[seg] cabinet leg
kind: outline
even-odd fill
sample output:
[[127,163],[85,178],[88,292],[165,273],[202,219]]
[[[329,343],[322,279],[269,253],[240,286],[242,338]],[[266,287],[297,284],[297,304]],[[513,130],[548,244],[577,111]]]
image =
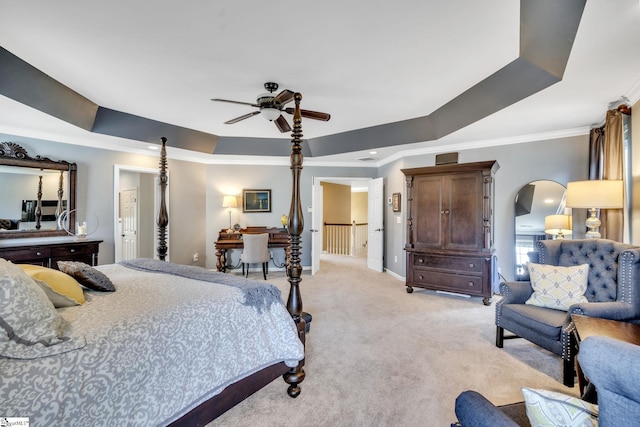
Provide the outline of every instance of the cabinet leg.
[[407,285],[406,291],[408,292],[406,293],[410,293],[409,294],[413,292],[413,287]]
[[484,297],[482,301],[485,306],[490,306],[491,304],[491,299],[488,297]]

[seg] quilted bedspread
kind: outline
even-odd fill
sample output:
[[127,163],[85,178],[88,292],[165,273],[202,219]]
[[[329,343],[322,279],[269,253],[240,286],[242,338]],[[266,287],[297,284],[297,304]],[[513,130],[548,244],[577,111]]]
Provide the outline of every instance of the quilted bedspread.
[[[241,289],[165,274],[145,272],[114,264],[97,267],[113,281],[117,291],[110,293],[86,291],[86,305],[57,309],[72,326],[72,336],[84,336],[87,344],[82,348],[57,355],[30,360],[0,358],[0,416],[29,417],[31,426],[88,426],[92,425],[143,426],[164,425],[178,418],[200,403],[222,391],[224,387],[280,360],[294,367],[304,356],[304,349],[297,335],[295,325],[283,304],[273,304],[262,312],[244,304]],[[283,381],[283,394],[287,387]]]

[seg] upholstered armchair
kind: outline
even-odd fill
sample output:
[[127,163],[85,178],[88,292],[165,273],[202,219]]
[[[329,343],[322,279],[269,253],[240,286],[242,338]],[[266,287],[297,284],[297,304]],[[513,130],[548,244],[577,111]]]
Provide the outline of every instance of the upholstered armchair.
[[[630,427],[637,426],[640,419],[640,355],[640,346],[606,337],[595,336],[585,339],[581,344],[578,359],[585,374],[594,385],[597,392],[597,403],[599,407],[598,421],[600,426]],[[451,425],[466,427],[507,427],[530,426],[524,402],[499,407],[495,406],[481,394],[475,391],[469,390],[458,395],[455,405],[455,412],[459,422]],[[556,401],[552,403],[558,406],[563,406]]]
[[[568,267],[589,264],[585,296],[586,302],[575,303],[566,310],[556,309],[527,304],[534,291],[530,282],[504,282],[500,284],[500,290],[503,298],[496,303],[496,346],[502,349],[505,338],[521,337],[563,357],[563,383],[567,386],[573,386],[575,377],[574,362],[576,348],[571,314],[580,314],[588,316],[627,321],[640,319],[640,247],[630,245],[604,239],[584,239],[580,240],[542,240],[537,243],[539,264]],[[509,331],[515,335],[505,336],[504,330]]]

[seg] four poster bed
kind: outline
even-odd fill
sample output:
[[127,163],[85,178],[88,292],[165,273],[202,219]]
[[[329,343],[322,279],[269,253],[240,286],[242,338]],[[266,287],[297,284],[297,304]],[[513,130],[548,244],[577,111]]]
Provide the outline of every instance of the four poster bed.
[[300,175],[302,168],[300,94],[296,92],[292,137],[291,169],[293,182],[288,227],[290,235],[289,260],[287,271],[290,288],[285,306],[278,288],[268,283],[161,261],[166,257],[166,228],[169,220],[164,199],[166,183],[166,141],[163,137],[160,166],[161,210],[158,218],[159,236],[158,260],[140,259],[93,267],[77,262],[59,262],[60,275],[73,277],[81,286],[82,303],[59,306],[45,290],[55,279],[27,275],[23,267],[0,258],[0,400],[4,417],[28,417],[34,425],[156,425],[189,426],[204,425],[281,375],[288,386],[288,396],[298,397],[304,376],[305,321],[302,315],[300,245],[303,223],[300,196]]

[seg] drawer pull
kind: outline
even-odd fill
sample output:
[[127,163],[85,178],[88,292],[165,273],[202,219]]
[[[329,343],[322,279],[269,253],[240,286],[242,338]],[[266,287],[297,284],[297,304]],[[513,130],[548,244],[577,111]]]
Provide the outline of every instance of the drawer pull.
[[424,279],[424,276],[420,275],[419,274],[419,279],[422,280]]
[[36,251],[36,255],[38,256],[41,256],[42,254],[42,253],[38,251],[37,253]]
[[472,287],[474,286],[474,283],[473,282],[469,282],[469,286]]
[[70,249],[71,254],[72,253],[75,253],[76,249],[74,248]]
[[469,268],[473,268],[476,266],[472,263],[470,263],[469,266]]
[[418,263],[423,264],[424,263],[424,259],[418,259]]

